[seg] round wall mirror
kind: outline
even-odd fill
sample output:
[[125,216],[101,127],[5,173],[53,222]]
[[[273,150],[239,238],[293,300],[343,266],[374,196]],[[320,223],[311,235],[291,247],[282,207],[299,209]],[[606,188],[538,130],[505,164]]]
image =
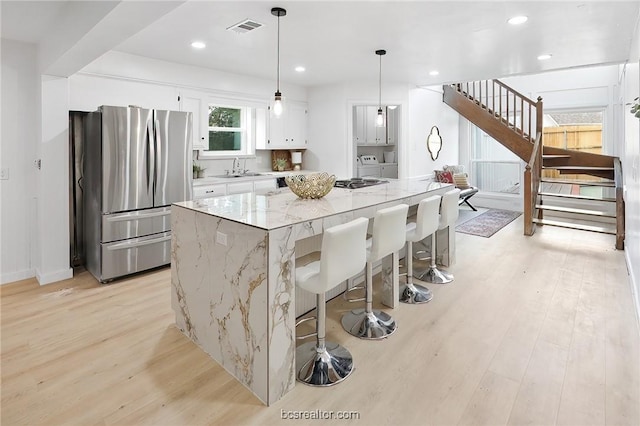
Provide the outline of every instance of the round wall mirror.
[[432,126],[430,133],[427,138],[427,148],[431,156],[432,160],[436,160],[442,147],[442,139],[439,134],[439,130],[437,126]]

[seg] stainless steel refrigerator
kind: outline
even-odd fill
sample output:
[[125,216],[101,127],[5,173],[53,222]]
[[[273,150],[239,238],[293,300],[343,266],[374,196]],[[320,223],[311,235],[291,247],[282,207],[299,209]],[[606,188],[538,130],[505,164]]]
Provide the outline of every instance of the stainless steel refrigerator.
[[102,283],[122,276],[169,264],[171,250],[170,203],[192,199],[192,147],[191,143],[192,115],[187,112],[154,110],[135,107],[102,106],[95,112],[89,113],[85,119],[85,143],[83,168],[84,245],[86,258],[85,267]]

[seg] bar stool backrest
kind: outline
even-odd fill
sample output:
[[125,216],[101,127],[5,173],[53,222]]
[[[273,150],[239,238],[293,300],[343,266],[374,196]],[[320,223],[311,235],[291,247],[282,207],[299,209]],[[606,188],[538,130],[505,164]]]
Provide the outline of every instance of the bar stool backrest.
[[416,228],[413,241],[419,241],[436,232],[439,226],[439,211],[441,199],[441,195],[434,195],[420,201],[417,212],[416,219]]
[[454,224],[458,218],[459,214],[459,208],[458,203],[460,191],[458,188],[452,190],[445,193],[442,197],[440,212],[440,222],[439,229],[442,229]]
[[400,250],[404,245],[406,241],[406,224],[408,209],[408,205],[404,204],[399,205],[383,209],[377,211],[374,219],[372,235],[372,244],[371,249],[368,255],[367,261],[374,262],[390,254]]
[[323,293],[335,287],[345,280],[354,276],[363,270],[366,264],[366,238],[368,223],[368,219],[361,217],[344,224],[334,226],[325,230],[323,234],[321,250],[320,275],[317,283],[319,287],[315,293]]

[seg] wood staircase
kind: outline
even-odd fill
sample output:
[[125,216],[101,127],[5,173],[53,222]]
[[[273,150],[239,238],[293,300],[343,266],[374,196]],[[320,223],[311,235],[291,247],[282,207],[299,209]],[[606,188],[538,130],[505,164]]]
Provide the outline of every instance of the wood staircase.
[[[622,177],[620,160],[616,157],[542,146],[542,101],[540,97],[534,102],[498,80],[484,80],[443,86],[443,101],[527,163],[524,174],[524,235],[533,235],[537,226],[548,225],[616,235],[616,249],[624,249],[624,201],[622,195]],[[546,212],[554,219],[544,218]]]

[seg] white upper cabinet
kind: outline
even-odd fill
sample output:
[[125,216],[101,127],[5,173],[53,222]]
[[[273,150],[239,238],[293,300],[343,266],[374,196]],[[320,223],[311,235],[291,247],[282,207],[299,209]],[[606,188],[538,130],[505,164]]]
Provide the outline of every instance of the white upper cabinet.
[[356,144],[361,145],[365,144],[367,141],[367,127],[366,112],[367,114],[366,106],[355,106],[353,109],[353,136]]
[[206,121],[204,119],[207,107],[205,95],[203,93],[187,91],[181,91],[180,96],[180,111],[191,112],[193,120],[192,139],[192,150],[202,150],[207,149],[208,139],[208,129]]
[[[377,126],[376,123],[378,107],[374,106],[366,106],[366,128],[367,132],[366,143],[369,144],[386,144],[386,126]],[[385,122],[386,125],[386,119]]]
[[378,106],[370,106],[360,105],[353,107],[353,137],[356,144],[369,146],[376,145],[393,145],[397,144],[397,113],[387,107],[383,107],[385,118],[385,122],[384,126],[376,126],[376,122]]
[[399,127],[399,120],[398,118],[399,114],[399,110],[397,107],[395,108],[386,107],[387,119],[387,139],[386,143],[389,145],[397,145],[398,141]]
[[293,147],[306,148],[307,142],[307,105],[302,103],[290,103],[286,118],[285,129],[285,144],[288,144]]
[[265,105],[264,107],[257,107],[255,110],[255,143],[256,149],[265,149],[269,138],[268,128],[269,128],[268,122],[269,120],[268,116],[269,112],[268,106]]
[[283,149],[306,148],[307,142],[307,107],[306,103],[291,101],[286,101],[282,115],[276,118],[270,107],[268,117],[268,129],[266,143],[256,139],[256,149]]

